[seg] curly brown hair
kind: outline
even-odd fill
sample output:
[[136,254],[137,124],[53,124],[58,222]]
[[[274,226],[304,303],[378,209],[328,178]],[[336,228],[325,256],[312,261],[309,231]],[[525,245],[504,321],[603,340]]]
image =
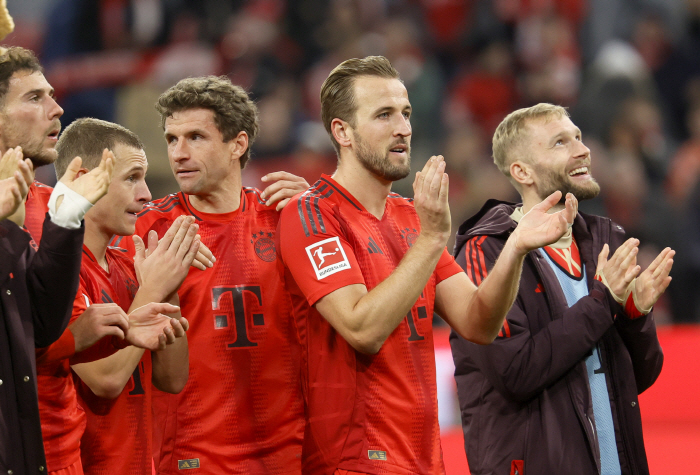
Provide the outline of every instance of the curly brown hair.
[[211,110],[214,115],[214,121],[225,142],[232,140],[241,132],[245,132],[248,137],[248,148],[240,158],[241,168],[244,168],[250,157],[250,149],[258,133],[259,128],[257,107],[243,88],[232,83],[227,76],[206,76],[183,79],[163,93],[159,98],[155,106],[161,117],[161,125],[164,129],[166,119],[176,112],[193,109],[202,108]]
[[4,100],[9,88],[9,82],[14,73],[21,71],[27,71],[31,73],[38,72],[43,72],[43,69],[33,52],[25,48],[14,46],[3,47],[0,53],[0,107],[4,107]]
[[331,123],[336,117],[349,123],[351,127],[355,127],[355,116],[357,109],[354,92],[354,81],[357,77],[366,76],[372,76],[393,79],[400,79],[398,71],[392,66],[388,59],[382,56],[368,56],[361,59],[356,58],[348,59],[333,69],[322,85],[320,96],[322,109],[322,121],[324,126],[329,134],[336,151],[339,155],[340,148],[331,131]]

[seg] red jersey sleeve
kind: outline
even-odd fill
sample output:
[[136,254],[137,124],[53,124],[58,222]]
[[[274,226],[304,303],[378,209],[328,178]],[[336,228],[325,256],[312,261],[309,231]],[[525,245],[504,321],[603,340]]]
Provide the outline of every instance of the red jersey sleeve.
[[[99,360],[111,355],[119,349],[118,344],[119,340],[113,337],[109,336],[101,339],[90,347],[76,354],[74,351],[71,355],[64,356],[70,358],[71,365]],[[79,288],[74,303],[71,324],[77,320],[93,303],[89,297],[89,293],[86,289],[85,283],[81,274]],[[69,327],[65,332],[70,332]],[[75,347],[75,343],[73,343],[73,348]]]
[[320,215],[319,222],[323,222],[323,227],[319,226],[312,229],[304,219],[303,213],[296,212],[300,201],[286,205],[280,218],[278,237],[280,253],[282,260],[311,306],[324,296],[340,288],[354,284],[366,284],[352,247],[348,241],[340,223],[329,206],[318,206],[317,211]]
[[436,284],[460,272],[463,272],[462,268],[457,264],[453,256],[449,254],[446,248],[445,248],[437,264],[434,272],[437,279]]

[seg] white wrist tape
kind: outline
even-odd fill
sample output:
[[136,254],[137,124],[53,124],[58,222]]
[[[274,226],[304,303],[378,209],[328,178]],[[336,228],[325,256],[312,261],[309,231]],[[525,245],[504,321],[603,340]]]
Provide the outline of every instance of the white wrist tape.
[[[78,229],[85,214],[93,205],[85,198],[61,182],[58,182],[55,187],[52,193],[48,204],[51,221],[55,224],[62,227],[70,229]],[[56,206],[58,198],[63,196],[63,199],[57,211]]]

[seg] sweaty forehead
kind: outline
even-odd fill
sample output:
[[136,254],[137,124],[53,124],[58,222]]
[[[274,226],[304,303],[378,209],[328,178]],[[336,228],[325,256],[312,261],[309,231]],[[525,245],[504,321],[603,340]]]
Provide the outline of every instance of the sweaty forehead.
[[361,76],[355,79],[354,84],[355,102],[359,111],[364,110],[372,110],[384,107],[392,107],[402,109],[410,105],[406,88],[399,79],[378,77],[374,76]]
[[198,108],[193,109],[187,109],[173,112],[171,116],[167,117],[165,121],[165,132],[168,133],[175,131],[187,130],[196,128],[215,127],[214,114],[210,109]]
[[8,95],[20,95],[27,91],[39,89],[47,90],[51,90],[52,88],[42,73],[38,71],[33,72],[28,70],[22,70],[14,73],[9,80]]

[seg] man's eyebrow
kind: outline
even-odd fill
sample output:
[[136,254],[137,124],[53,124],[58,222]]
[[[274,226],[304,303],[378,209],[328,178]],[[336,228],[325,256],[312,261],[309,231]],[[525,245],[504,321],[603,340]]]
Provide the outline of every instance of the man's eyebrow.
[[[40,88],[35,88],[25,93],[24,96],[28,96],[36,94],[43,94],[47,93],[46,89]],[[51,89],[48,91],[48,95],[53,96],[54,91],[55,90]]]

